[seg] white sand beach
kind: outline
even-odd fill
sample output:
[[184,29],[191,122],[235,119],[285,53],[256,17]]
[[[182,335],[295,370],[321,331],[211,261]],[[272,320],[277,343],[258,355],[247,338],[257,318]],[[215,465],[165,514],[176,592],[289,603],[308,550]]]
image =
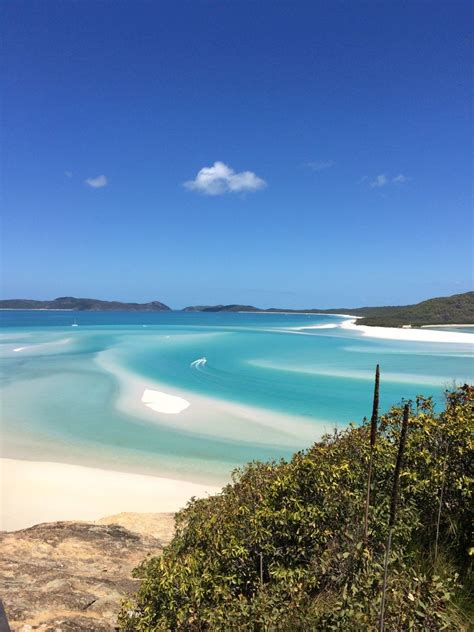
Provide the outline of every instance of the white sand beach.
[[468,333],[445,331],[439,331],[435,329],[401,328],[379,327],[375,326],[357,325],[355,318],[342,322],[340,328],[349,329],[360,332],[362,335],[375,338],[394,340],[428,342],[463,344],[472,344],[474,341],[474,336]]
[[432,329],[445,328],[474,328],[474,324],[469,324],[456,323],[452,324],[448,324],[428,325],[422,325],[422,328]]
[[38,523],[65,520],[81,520],[94,521],[106,515],[124,512],[174,512],[183,507],[192,496],[202,497],[219,492],[219,487],[166,478],[121,472],[59,463],[0,458],[0,485],[1,495],[0,530],[15,530],[28,527]]

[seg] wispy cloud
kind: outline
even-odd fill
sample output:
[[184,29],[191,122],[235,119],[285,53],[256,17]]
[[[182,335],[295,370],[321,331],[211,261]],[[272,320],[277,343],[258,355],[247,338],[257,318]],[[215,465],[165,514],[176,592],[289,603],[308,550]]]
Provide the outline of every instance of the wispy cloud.
[[264,188],[266,186],[266,182],[251,171],[236,172],[230,167],[223,162],[217,161],[210,167],[203,167],[198,173],[194,180],[187,181],[183,184],[187,189],[194,190],[207,195],[220,195],[229,192],[233,193],[242,192],[249,192]]
[[375,179],[370,182],[370,187],[373,188],[380,188],[385,186],[390,182],[385,174],[379,174]]
[[104,175],[100,175],[94,178],[89,178],[85,180],[85,184],[91,187],[92,188],[101,188],[107,186],[108,182],[108,178]]
[[317,161],[309,162],[305,163],[305,166],[316,172],[324,170],[333,167],[336,163],[332,160],[328,160],[324,161]]
[[404,183],[408,181],[409,179],[408,177],[402,174],[400,174],[393,178],[392,179],[392,183],[396,183],[394,184],[400,183]]
[[380,188],[385,187],[392,184],[402,184],[408,181],[409,179],[408,177],[400,173],[400,174],[394,177],[390,177],[385,174],[380,174],[375,177],[368,185],[372,188]]
[[69,179],[73,177],[73,173],[70,171],[65,171],[64,174],[68,179],[69,177]]

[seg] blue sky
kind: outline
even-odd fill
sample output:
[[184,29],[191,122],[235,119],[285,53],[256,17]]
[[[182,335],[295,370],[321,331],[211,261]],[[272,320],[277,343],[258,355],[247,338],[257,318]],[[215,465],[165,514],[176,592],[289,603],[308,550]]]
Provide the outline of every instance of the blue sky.
[[9,1],[2,3],[3,45],[6,61],[3,95],[3,297],[53,298],[62,294],[124,300],[160,300],[172,306],[235,302],[264,306],[327,307],[406,303],[472,289],[471,149],[472,113],[470,108],[472,15],[469,1],[369,1],[285,2],[221,1],[125,2]]

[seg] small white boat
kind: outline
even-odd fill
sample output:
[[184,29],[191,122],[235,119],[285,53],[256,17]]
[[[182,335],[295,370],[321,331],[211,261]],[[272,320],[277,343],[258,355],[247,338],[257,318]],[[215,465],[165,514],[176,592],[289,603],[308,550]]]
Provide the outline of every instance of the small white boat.
[[78,324],[76,319],[74,319],[74,323],[70,326],[74,327],[78,327]]

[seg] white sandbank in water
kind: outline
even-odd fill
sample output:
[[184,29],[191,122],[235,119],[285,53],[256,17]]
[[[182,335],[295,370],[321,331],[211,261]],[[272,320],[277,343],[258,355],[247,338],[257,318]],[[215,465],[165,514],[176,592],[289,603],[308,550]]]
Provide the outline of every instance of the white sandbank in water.
[[35,352],[37,351],[42,352],[50,347],[65,345],[69,344],[73,340],[70,338],[66,338],[62,339],[46,342],[30,345],[17,347],[13,349],[13,352],[21,352],[26,350]]
[[[260,360],[251,360],[249,364],[267,369],[280,371],[346,379],[366,380],[373,383],[373,370],[349,369],[339,369],[332,367],[301,365],[302,366],[288,364],[280,365],[270,361]],[[384,372],[384,382],[388,382],[406,384],[421,384],[429,386],[443,386],[447,384],[448,380],[444,376],[388,372]],[[460,378],[459,381],[465,382],[466,378]],[[458,380],[458,376],[452,379]]]
[[147,407],[157,412],[168,414],[178,414],[189,407],[190,403],[182,397],[171,395],[162,391],[159,391],[147,388],[143,392],[141,400]]
[[300,331],[318,329],[330,329],[337,328],[341,325],[335,323],[333,324],[332,324],[310,325],[298,327],[293,327],[289,329],[296,331]]
[[[226,440],[297,449],[309,445],[331,429],[332,425],[322,420],[309,419],[295,415],[288,415],[264,408],[237,403],[176,388],[136,374],[123,367],[118,356],[109,349],[97,354],[95,360],[97,365],[118,380],[120,387],[115,403],[117,409],[136,418],[137,422],[167,425],[184,432]],[[143,392],[147,390],[155,391],[188,403],[187,407],[182,409],[179,414],[171,414],[145,406],[142,401]]]
[[438,343],[473,344],[474,340],[474,335],[468,333],[445,331],[439,331],[434,329],[400,328],[381,327],[362,325],[356,325],[356,319],[350,319],[339,324],[341,328],[358,332],[365,336],[375,338],[406,341],[433,342]]
[[94,521],[106,515],[123,512],[173,512],[183,507],[192,496],[201,497],[220,492],[219,487],[165,478],[59,463],[1,458],[0,462],[1,496],[0,530],[14,530],[29,527],[37,523],[64,520],[81,520]]

